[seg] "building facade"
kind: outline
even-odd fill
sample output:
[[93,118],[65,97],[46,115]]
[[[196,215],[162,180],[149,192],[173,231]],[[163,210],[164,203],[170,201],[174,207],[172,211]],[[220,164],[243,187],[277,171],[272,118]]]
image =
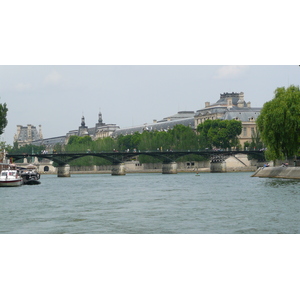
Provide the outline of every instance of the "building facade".
[[212,104],[209,102],[205,102],[205,108],[201,109],[197,111],[194,118],[195,124],[195,129],[201,123],[207,120],[214,120],[218,119],[225,120],[237,120],[242,122],[242,132],[239,138],[239,142],[243,148],[245,142],[251,142],[252,138],[256,131],[256,120],[260,113],[261,108],[251,108],[251,102],[246,102],[244,99],[244,92],[237,93],[231,92],[233,93],[226,93],[220,94],[220,99],[216,102]]
[[195,112],[193,111],[179,111],[178,113],[165,118],[159,121],[155,120],[154,119],[152,123],[146,123],[142,125],[124,128],[119,129],[114,132],[113,131],[112,137],[116,137],[120,135],[128,135],[133,134],[136,132],[142,133],[145,131],[167,131],[171,129],[175,126],[180,124],[186,126],[188,126],[194,129],[194,118]]
[[88,128],[85,123],[85,118],[83,115],[81,121],[81,126],[79,126],[78,130],[73,130],[69,131],[66,135],[66,139],[65,143],[67,143],[70,136],[74,135],[82,137],[85,136],[89,136],[94,140],[98,139],[99,138],[103,138],[111,136],[116,130],[120,129],[120,127],[115,124],[108,124],[104,123],[102,118],[102,114],[103,113],[99,112],[98,117],[98,121],[93,128]]
[[36,127],[30,124],[26,125],[28,126],[17,125],[17,132],[14,137],[14,142],[17,142],[19,146],[23,146],[27,144],[32,144],[33,141],[39,140],[43,139],[42,131],[41,129],[41,125],[39,125],[39,132]]

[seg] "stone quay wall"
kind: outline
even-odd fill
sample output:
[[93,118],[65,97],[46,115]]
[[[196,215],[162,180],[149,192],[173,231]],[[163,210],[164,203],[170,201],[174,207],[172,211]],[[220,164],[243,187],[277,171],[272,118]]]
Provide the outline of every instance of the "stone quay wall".
[[[241,154],[233,157],[229,157],[223,162],[219,164],[217,163],[210,163],[210,161],[195,161],[177,162],[177,172],[254,172],[263,165],[263,163],[259,163],[255,160],[248,161],[247,155]],[[142,164],[138,161],[130,161],[125,163],[125,168],[127,173],[147,173],[162,173],[163,165],[162,163],[148,163]],[[113,165],[108,165],[98,166],[95,165],[91,166],[70,166],[70,174],[83,173],[101,173],[105,174],[112,173]],[[37,168],[38,172],[41,174],[58,174],[57,168],[53,166],[53,161],[44,160],[40,163],[36,158],[33,163]],[[25,167],[28,165],[27,161],[21,164],[16,164],[19,166]]]
[[281,167],[271,167],[259,168],[252,176],[252,177],[271,178],[275,178],[294,179],[300,179],[300,167],[285,167],[279,166]]

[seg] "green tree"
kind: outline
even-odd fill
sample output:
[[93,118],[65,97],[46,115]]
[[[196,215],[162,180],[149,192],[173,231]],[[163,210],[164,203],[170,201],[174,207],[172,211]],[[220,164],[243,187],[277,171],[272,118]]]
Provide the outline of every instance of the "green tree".
[[[138,149],[142,151],[150,151],[161,150],[165,151],[178,150],[199,150],[199,140],[198,136],[193,129],[187,126],[181,125],[176,125],[171,129],[167,131],[144,131],[140,136],[140,140],[139,144]],[[207,159],[198,155],[190,155],[177,160],[179,161],[183,161],[187,159],[191,160],[200,161]],[[140,162],[144,163],[149,162],[160,162],[159,159],[141,155],[139,158]]]
[[[90,152],[92,147],[93,147],[94,142],[92,140],[90,136],[78,137],[80,136],[71,136],[68,141],[67,145],[63,147],[66,152],[86,152],[84,153]],[[91,156],[85,156],[72,161],[70,163],[71,166],[90,166],[96,164],[95,159],[95,157]]]
[[132,151],[133,149],[137,149],[141,140],[141,134],[138,132],[136,132],[132,135],[124,135],[126,136],[120,135],[118,138],[118,149],[121,151],[127,150],[128,149]]
[[[265,148],[263,142],[262,142],[260,133],[257,129],[253,131],[251,139],[251,142],[248,142],[248,141],[244,143],[244,150],[259,150]],[[258,153],[260,154],[254,153],[256,154],[248,154],[248,158],[249,160],[256,159],[260,161],[265,161],[265,157],[264,153]]]
[[3,162],[4,156],[4,150],[9,153],[10,151],[11,153],[12,147],[12,146],[3,141],[1,141],[0,144],[0,163]]
[[198,138],[197,134],[195,133],[193,129],[187,126],[181,125],[175,125],[173,129],[168,132],[171,136],[172,140],[172,145],[169,146],[173,149],[182,150],[197,150],[199,149]]
[[274,93],[275,95],[271,101],[265,103],[257,120],[257,125],[260,132],[262,140],[265,144],[267,148],[266,155],[269,160],[281,159],[287,157],[292,157],[298,154],[300,142],[300,93],[299,86],[292,85],[286,89],[285,87],[277,88]]
[[8,123],[7,118],[7,113],[8,111],[6,103],[2,104],[0,102],[0,135],[2,135],[4,131],[4,130]]
[[218,119],[216,120],[208,120],[198,125],[197,130],[200,134],[199,136],[200,146],[203,148],[207,148],[212,149],[213,147],[222,148],[226,148],[235,147],[239,145],[238,137],[242,131],[242,125],[241,121],[233,120],[222,120]]
[[108,151],[113,151],[117,146],[117,141],[114,139],[110,137],[107,137],[103,138],[99,138],[93,142],[92,148],[91,150],[95,152]]
[[[39,154],[46,148],[43,146],[38,146],[30,144],[27,144],[23,146],[19,147],[17,142],[14,142],[14,145],[12,149],[11,147],[11,152],[15,154]],[[34,158],[32,157],[28,157],[28,163],[32,163],[34,160]],[[22,162],[22,160],[18,160],[15,162]],[[40,161],[43,159],[39,158],[39,162]]]
[[3,141],[4,142],[0,142],[0,152],[4,150],[6,150],[6,152],[12,152],[10,151],[14,148],[12,146]]
[[68,141],[68,143],[65,147],[65,151],[70,152],[86,152],[90,149],[91,149],[93,141],[92,140],[90,136],[78,137],[80,136],[71,136]]

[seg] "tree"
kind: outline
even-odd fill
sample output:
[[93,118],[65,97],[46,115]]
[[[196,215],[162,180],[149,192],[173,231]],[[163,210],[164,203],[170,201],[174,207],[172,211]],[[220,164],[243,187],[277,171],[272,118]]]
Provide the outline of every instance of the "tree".
[[137,148],[140,140],[140,133],[136,132],[132,135],[120,135],[117,140],[118,145],[118,149],[121,151],[128,150],[126,149],[132,150]]
[[0,102],[0,135],[2,135],[4,131],[4,129],[7,125],[8,121],[7,123],[7,113],[8,109],[7,108],[6,103],[2,104]]
[[[260,133],[257,129],[253,131],[251,139],[251,143],[247,141],[247,142],[244,143],[245,150],[257,150],[265,148],[265,147],[261,139],[261,137]],[[256,159],[259,161],[265,161],[265,157],[264,153],[252,153],[247,155],[249,160]]]
[[300,93],[299,86],[292,85],[286,89],[285,87],[277,88],[274,93],[275,95],[271,101],[265,103],[257,120],[257,125],[260,132],[262,140],[265,144],[267,148],[266,154],[268,159],[272,160],[279,159],[286,157],[292,157],[298,153],[300,142]]
[[185,126],[180,124],[175,126],[168,132],[171,135],[172,143],[173,144],[169,146],[173,149],[180,150],[197,150],[199,149],[198,138],[197,134],[195,133],[193,129],[188,126]]
[[[11,148],[11,152],[12,152],[15,154],[25,154],[23,153],[32,154],[39,154],[46,148],[43,146],[38,146],[30,144],[27,144],[23,146],[19,147],[17,142],[15,142],[13,148]],[[28,157],[28,162],[30,163],[34,161],[34,158],[32,157]],[[16,162],[22,162],[22,158],[21,160],[16,160]],[[39,162],[40,161],[43,159],[39,158]]]
[[105,137],[103,138],[99,138],[93,142],[92,148],[91,150],[95,152],[106,151],[113,151],[116,147],[117,143],[116,140],[110,137]]
[[241,121],[233,120],[222,120],[219,119],[215,120],[208,120],[198,125],[197,130],[200,134],[199,138],[200,144],[202,148],[208,148],[210,149],[214,147],[221,148],[226,148],[235,147],[239,145],[238,137],[241,133],[242,129],[242,125]]
[[14,148],[13,147],[5,142],[1,141],[0,144],[0,152],[4,150],[7,152],[12,152],[10,151]]

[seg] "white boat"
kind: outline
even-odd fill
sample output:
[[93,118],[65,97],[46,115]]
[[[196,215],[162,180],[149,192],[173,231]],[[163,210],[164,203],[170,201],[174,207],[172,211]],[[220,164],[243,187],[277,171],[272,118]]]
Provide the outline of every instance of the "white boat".
[[0,169],[0,187],[11,187],[20,186],[23,184],[23,180],[21,176],[20,177],[19,172],[14,165],[6,164],[1,164]]

